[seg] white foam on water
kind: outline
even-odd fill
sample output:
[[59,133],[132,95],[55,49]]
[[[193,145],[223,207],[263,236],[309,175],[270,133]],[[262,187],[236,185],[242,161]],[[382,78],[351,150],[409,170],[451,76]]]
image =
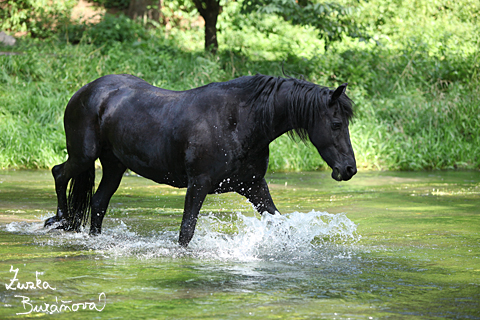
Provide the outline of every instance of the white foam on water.
[[26,233],[37,233],[39,234],[47,232],[45,231],[47,230],[43,228],[43,222],[17,222],[15,221],[5,225],[5,230],[9,232]]
[[[207,257],[225,259],[232,259],[244,261],[255,260],[300,260],[312,255],[317,249],[325,245],[353,243],[359,240],[361,236],[356,234],[356,226],[344,213],[338,214],[332,214],[325,212],[312,211],[308,213],[295,212],[282,215],[275,215],[263,214],[261,218],[244,216],[240,213],[231,221],[222,220],[211,214],[199,219],[196,233],[190,245],[199,254],[203,254]],[[231,229],[230,233],[222,230]]]
[[[265,214],[260,217],[249,217],[240,213],[219,217],[213,214],[203,215],[199,217],[195,234],[187,249],[178,246],[178,231],[153,231],[147,235],[141,235],[134,231],[121,220],[111,218],[109,225],[104,227],[101,236],[89,236],[87,231],[75,233],[43,227],[43,223],[13,222],[5,226],[5,231],[36,235],[34,242],[39,245],[60,246],[78,246],[80,250],[92,250],[110,257],[133,256],[143,259],[159,257],[170,257],[187,256],[220,260],[249,261],[259,260],[268,261],[298,261],[323,259],[321,252],[326,252],[333,247],[343,246],[355,243],[362,237],[356,233],[356,226],[344,213],[332,214],[325,212],[312,211],[307,213],[296,212],[280,215]],[[330,258],[349,258],[350,252],[337,249]]]

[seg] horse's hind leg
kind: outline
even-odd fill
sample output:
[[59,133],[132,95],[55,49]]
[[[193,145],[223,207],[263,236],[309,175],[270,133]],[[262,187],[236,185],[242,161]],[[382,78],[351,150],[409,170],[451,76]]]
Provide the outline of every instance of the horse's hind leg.
[[80,164],[76,163],[70,158],[62,164],[57,165],[52,168],[52,174],[54,178],[55,182],[55,187],[57,198],[57,210],[56,215],[46,220],[44,226],[50,226],[57,222],[61,223],[59,227],[60,229],[64,224],[68,209],[67,196],[66,194],[69,181],[77,175],[82,172],[88,169],[91,163]]
[[101,234],[101,227],[109,202],[111,198],[118,188],[126,168],[113,154],[111,151],[106,151],[99,157],[102,165],[102,179],[98,188],[92,199],[91,224],[90,233],[92,235]]
[[52,168],[52,173],[54,177],[55,182],[55,186],[57,197],[57,210],[56,215],[46,220],[44,226],[50,226],[57,222],[61,222],[67,212],[67,200],[66,193],[68,182],[71,177],[67,176],[64,169],[68,162],[64,162],[64,163],[57,165]]
[[[65,110],[64,119],[64,123],[68,156],[68,160],[52,169],[54,178],[58,202],[57,215],[45,221],[45,226],[49,226],[56,222],[60,222],[66,229],[78,231],[84,223],[90,211],[92,194],[94,185],[94,164],[100,153],[100,144],[101,138],[99,134],[98,121],[98,110],[90,96],[92,92],[88,91],[86,86],[73,95]],[[70,186],[70,190],[67,197],[67,186],[71,180]]]

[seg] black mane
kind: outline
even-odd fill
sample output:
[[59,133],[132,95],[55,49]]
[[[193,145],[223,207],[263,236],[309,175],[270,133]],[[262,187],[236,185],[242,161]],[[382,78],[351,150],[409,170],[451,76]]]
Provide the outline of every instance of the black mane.
[[[304,80],[297,79],[292,77],[285,78],[268,76],[258,74],[249,78],[247,82],[247,90],[253,93],[247,103],[266,126],[271,127],[275,112],[275,105],[277,93],[282,85],[287,82],[293,82],[292,88],[287,94],[288,105],[287,109],[289,120],[294,130],[288,133],[293,137],[297,136],[303,141],[308,141],[308,132],[311,127],[315,125],[316,119],[322,116],[323,110],[329,106],[331,95],[331,90],[327,87],[323,87]],[[349,123],[354,114],[352,102],[344,93],[338,100],[341,113]]]

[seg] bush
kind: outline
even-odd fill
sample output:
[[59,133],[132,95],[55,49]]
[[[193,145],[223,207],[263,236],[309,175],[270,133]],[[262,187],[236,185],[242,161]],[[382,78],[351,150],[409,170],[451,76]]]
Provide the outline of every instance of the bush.
[[129,7],[130,1],[131,0],[93,0],[91,1],[97,3],[107,8],[114,8],[122,10],[122,9],[126,9]]
[[41,38],[45,38],[53,36],[59,28],[69,23],[71,11],[76,1],[72,0],[9,0],[1,2],[0,19],[0,30],[4,30],[12,32],[20,32],[29,33],[32,37]]
[[130,19],[124,15],[115,16],[115,15],[106,14],[99,23],[93,24],[94,23],[71,24],[66,27],[63,32],[63,38],[69,42],[76,44],[81,42],[90,44],[103,45],[110,45],[115,42],[132,42],[148,38],[148,34],[144,27],[140,24]]

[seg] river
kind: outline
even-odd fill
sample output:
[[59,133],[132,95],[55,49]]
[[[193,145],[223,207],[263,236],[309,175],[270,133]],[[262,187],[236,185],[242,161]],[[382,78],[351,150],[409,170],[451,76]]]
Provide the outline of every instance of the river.
[[55,213],[56,201],[51,174],[45,170],[25,171],[0,171],[0,319],[34,316],[47,318],[92,319],[434,319],[480,319],[480,171],[390,172],[360,172],[349,182],[336,182],[325,172],[293,173],[271,173],[267,177],[272,196],[282,215],[261,217],[244,198],[235,194],[209,195],[202,209],[195,235],[187,250],[176,244],[186,190],[156,184],[133,174],[126,176],[114,197],[104,222],[103,235],[91,238],[86,232],[74,233],[44,229],[42,221]]

